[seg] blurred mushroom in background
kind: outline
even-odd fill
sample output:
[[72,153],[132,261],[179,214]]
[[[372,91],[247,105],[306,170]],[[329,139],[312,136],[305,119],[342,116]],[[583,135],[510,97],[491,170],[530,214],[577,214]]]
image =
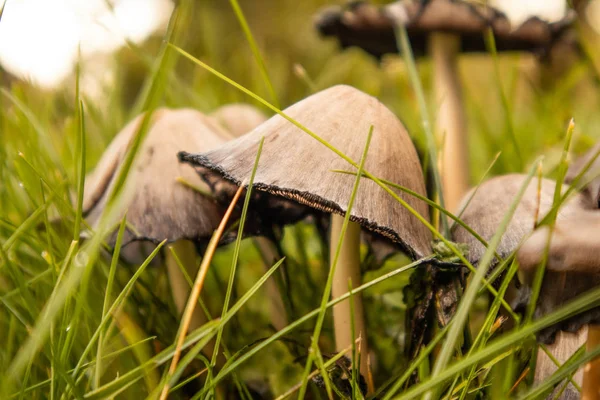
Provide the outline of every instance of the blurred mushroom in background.
[[316,27],[323,36],[332,36],[337,38],[342,48],[353,46],[359,47],[378,58],[388,53],[397,53],[399,48],[396,42],[394,26],[402,26],[406,29],[412,50],[416,57],[430,56],[435,67],[434,79],[437,133],[444,143],[440,171],[442,176],[445,205],[450,211],[455,210],[469,186],[470,176],[466,119],[457,64],[458,53],[476,53],[487,52],[486,35],[489,30],[494,34],[497,52],[525,51],[533,53],[542,58],[546,57],[554,47],[567,41],[570,47],[573,42],[571,34],[572,16],[564,14],[560,20],[547,21],[544,16],[538,17],[530,14],[533,10],[519,11],[517,21],[513,21],[503,13],[505,8],[499,9],[476,3],[459,0],[395,1],[382,7],[377,7],[364,2],[354,2],[344,7],[333,7],[325,10],[316,18]]
[[267,116],[257,108],[248,104],[242,103],[232,103],[220,107],[209,114],[212,119],[235,138],[247,133],[262,123],[267,120]]

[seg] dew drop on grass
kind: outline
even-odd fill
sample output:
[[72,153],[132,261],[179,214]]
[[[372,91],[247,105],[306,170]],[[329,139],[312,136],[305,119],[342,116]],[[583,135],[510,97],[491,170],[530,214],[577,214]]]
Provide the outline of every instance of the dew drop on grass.
[[77,267],[84,267],[88,264],[89,258],[87,252],[83,251],[79,251],[76,255],[74,261],[74,265]]

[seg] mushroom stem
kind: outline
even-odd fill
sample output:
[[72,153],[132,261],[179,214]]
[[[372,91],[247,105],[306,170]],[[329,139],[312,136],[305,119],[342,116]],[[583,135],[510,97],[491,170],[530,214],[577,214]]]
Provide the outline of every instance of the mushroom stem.
[[[353,317],[356,337],[352,337],[351,314],[351,308],[350,299],[341,302],[333,307],[333,317],[336,346],[336,350],[340,351],[351,346],[356,338],[361,337],[360,353],[361,357],[360,372],[368,381],[368,350],[365,320],[361,294],[353,296]],[[360,225],[354,222],[350,222],[346,231],[335,271],[333,276],[332,297],[336,298],[348,292],[350,283],[353,289],[361,285],[360,257]],[[330,263],[334,261],[337,244],[341,235],[344,217],[336,214],[331,214],[330,250]]]
[[[196,260],[197,253],[194,245],[191,241],[183,240],[179,240],[169,245],[165,255],[165,260],[172,294],[177,311],[179,316],[181,316],[186,306],[191,290],[190,285],[172,253],[171,248],[175,252],[181,264],[185,269],[188,275],[193,278],[196,274],[198,267]],[[204,312],[200,307],[196,307],[193,312],[189,330],[191,331],[205,324],[208,320]],[[214,341],[210,341],[203,350],[204,354],[211,358],[214,348]],[[225,360],[218,360],[220,362]]]
[[462,197],[469,188],[468,146],[466,132],[466,119],[460,83],[458,74],[457,57],[460,50],[460,38],[456,35],[445,33],[435,32],[430,35],[429,50],[433,60],[435,72],[434,82],[436,103],[438,107],[436,122],[437,134],[444,137],[440,169],[442,179],[444,200],[446,208],[450,210],[456,210]]
[[[285,304],[274,276],[273,276],[264,283],[269,299],[271,323],[276,330],[279,331],[286,327],[288,323]],[[277,249],[273,242],[267,238],[263,237],[258,237],[254,239],[254,243],[261,256],[265,263],[265,266],[267,270],[279,259],[281,258]]]
[[[582,400],[596,400],[600,399],[600,358],[596,358],[588,363],[584,368],[582,391]],[[587,343],[586,348],[588,352],[597,349],[600,345],[600,326],[596,325],[589,325],[588,330]]]
[[[562,365],[585,343],[588,330],[584,328],[574,334],[563,332],[559,332],[556,337],[555,342],[551,345],[545,347],[553,357]],[[534,381],[534,387],[544,382],[548,379],[557,371],[558,367],[545,352],[540,349],[537,355],[535,374]],[[569,384],[567,388],[557,400],[562,400],[572,398],[573,394],[578,393],[573,385]],[[572,381],[580,385],[582,381],[582,368],[572,377]],[[561,389],[563,385],[559,385],[557,388]],[[548,398],[555,398],[551,396]]]

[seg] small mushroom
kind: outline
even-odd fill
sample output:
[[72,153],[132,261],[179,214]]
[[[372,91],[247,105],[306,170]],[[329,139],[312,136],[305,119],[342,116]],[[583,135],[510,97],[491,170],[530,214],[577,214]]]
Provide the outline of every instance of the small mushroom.
[[414,1],[397,1],[380,8],[363,2],[354,2],[345,8],[328,8],[317,17],[316,25],[321,35],[337,37],[342,47],[356,46],[379,58],[385,54],[398,52],[394,29],[395,25],[405,27],[413,52],[417,57],[429,54],[432,58],[435,70],[435,88],[438,113],[436,120],[438,135],[444,135],[444,148],[441,168],[445,203],[448,209],[454,210],[469,186],[468,147],[466,120],[456,59],[460,51],[467,53],[486,52],[485,35],[489,28],[494,35],[497,51],[530,51],[542,56],[548,53],[555,43],[562,40],[573,19],[567,18],[550,24],[537,17],[532,17],[515,27],[501,11],[487,5],[458,0],[434,0]]
[[[511,174],[492,178],[467,194],[463,200],[461,219],[485,240],[490,241],[527,178],[520,174]],[[538,179],[533,179],[527,187],[504,234],[496,251],[500,257],[505,258],[514,252],[525,238],[533,231],[536,225],[549,212],[552,207],[556,183],[548,179],[542,179],[540,187]],[[467,258],[471,263],[477,264],[485,251],[485,246],[461,226],[456,225],[452,231],[454,241],[468,244],[469,250]],[[557,216],[557,221],[567,221],[590,207],[589,201],[583,196],[577,194],[562,206]],[[581,345],[581,336],[572,339],[571,335],[561,335],[558,342],[547,347],[554,357],[565,359]],[[539,351],[535,374],[535,382],[543,382],[557,369],[544,352]],[[507,296],[512,306],[521,307],[528,302],[530,293],[527,286],[520,287],[514,281]],[[581,382],[581,375],[574,377]],[[570,386],[569,390],[576,390]],[[569,397],[560,397],[564,400]]]
[[[247,185],[254,163],[259,143],[264,136],[264,144],[254,182],[256,197],[253,204],[254,212],[249,216],[268,226],[294,223],[309,213],[331,213],[331,256],[333,257],[343,221],[352,192],[355,176],[336,173],[336,169],[354,169],[349,163],[280,115],[275,115],[251,132],[212,151],[201,154],[180,153],[180,159],[198,167],[198,171],[213,188],[218,198],[224,196],[226,200],[239,185]],[[376,99],[354,88],[341,85],[317,93],[287,108],[284,113],[313,131],[356,162],[361,158],[370,126],[374,127],[371,143],[364,169],[381,179],[388,179],[425,196],[424,178],[414,146],[404,127],[394,114]],[[353,287],[360,286],[359,237],[362,228],[369,232],[394,243],[411,257],[418,258],[430,254],[431,234],[426,227],[373,181],[362,178],[350,216],[351,222],[346,233],[340,257],[333,279],[333,298],[338,297],[347,292],[350,279]],[[351,334],[349,301],[334,306],[334,324],[337,350],[348,347],[354,339]],[[356,295],[354,311],[356,334],[362,337],[361,373],[367,377],[367,355],[366,331],[362,301]],[[425,203],[396,190],[396,193],[425,218],[429,218],[428,208]]]
[[[584,327],[575,333],[563,332],[557,332],[554,343],[550,345],[546,345],[546,350],[562,365],[587,341],[587,329]],[[543,383],[557,371],[558,367],[552,359],[543,351],[539,350],[537,354],[535,373],[533,382],[534,386]],[[570,382],[564,390],[562,384],[557,385],[552,393],[545,397],[549,400],[579,400],[581,394],[573,384]],[[572,380],[581,386],[583,379],[583,371],[580,369],[573,375]],[[559,397],[557,397],[560,392],[562,392]]]
[[208,115],[213,119],[223,128],[233,135],[233,137],[238,137],[248,132],[265,121],[267,118],[265,114],[255,107],[244,103],[232,103],[220,107]]
[[[216,147],[227,141],[229,134],[212,119],[195,110],[189,109],[159,109],[153,113],[150,126],[129,173],[124,199],[115,218],[120,219],[127,213],[127,228],[122,254],[129,259],[138,259],[140,254],[146,256],[149,242],[156,244],[166,238],[190,276],[194,277],[197,269],[195,243],[206,243],[222,219],[224,208],[208,195],[209,189],[192,167],[178,162],[177,153],[182,150],[205,151]],[[144,115],[140,115],[128,124],[114,139],[105,152],[94,171],[87,177],[84,199],[84,216],[92,226],[98,223],[115,180],[116,174],[130,144],[141,125]],[[189,296],[190,288],[171,251],[166,250],[164,256],[175,305],[179,313],[183,312]],[[269,280],[266,286],[272,301],[271,319],[278,330],[287,325],[283,303],[273,281]],[[196,308],[192,318],[191,329],[196,328],[207,321],[200,308]],[[256,238],[263,251],[273,256],[273,247],[263,238]],[[250,122],[244,122],[249,130],[253,127]],[[229,112],[229,119],[234,121],[234,115]],[[212,349],[206,349],[212,355]]]
[[[519,250],[517,255],[522,273],[527,282],[531,282],[542,259],[549,239],[550,243],[544,277],[535,314],[538,318],[551,312],[570,300],[600,285],[600,247],[598,239],[600,232],[600,213],[596,211],[583,211],[567,219],[557,221],[551,235],[549,226],[545,226],[535,231]],[[543,342],[553,342],[558,331],[576,333],[588,324],[587,341],[588,349],[595,349],[600,343],[597,333],[600,322],[600,307],[596,307],[547,328],[538,334],[538,339]],[[583,372],[583,398],[599,398],[598,385],[600,361],[593,361]],[[585,334],[580,332],[578,338],[570,352],[573,353],[585,339]]]
[[[123,241],[125,257],[136,259],[139,254],[144,255],[144,242],[157,243],[167,239],[189,274],[194,274],[196,269],[196,252],[193,242],[202,242],[210,237],[222,218],[223,210],[213,199],[177,181],[181,178],[190,184],[208,191],[206,184],[199,178],[193,169],[178,163],[176,157],[178,151],[191,148],[202,150],[216,147],[225,141],[226,133],[200,112],[190,109],[171,110],[158,108],[152,115],[149,129],[130,169],[123,199],[115,218],[120,219],[127,213],[128,227]],[[95,169],[86,179],[83,209],[86,220],[94,227],[99,221],[115,181],[116,175],[130,145],[141,125],[144,115],[140,115],[126,125],[110,144]],[[175,305],[180,314],[184,309],[191,289],[171,252],[166,250],[164,256]],[[197,309],[190,324],[194,329],[207,321],[201,310]],[[110,221],[114,225],[118,221]]]

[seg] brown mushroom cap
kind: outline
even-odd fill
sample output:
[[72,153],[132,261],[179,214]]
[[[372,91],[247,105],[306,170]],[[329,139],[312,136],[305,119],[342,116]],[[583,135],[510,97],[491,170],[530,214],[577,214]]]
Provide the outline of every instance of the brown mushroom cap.
[[[582,193],[587,196],[594,205],[595,208],[600,208],[600,156],[598,156],[582,176],[580,182],[586,185],[582,189]],[[589,151],[572,163],[565,177],[565,182],[570,183],[574,181],[577,176],[581,173],[586,166],[600,151],[600,142],[592,147]]]
[[238,137],[252,130],[262,123],[267,120],[267,116],[257,108],[248,104],[240,103],[232,103],[220,107],[209,114],[219,125],[230,133],[234,137]]
[[[600,213],[596,211],[581,210],[567,219],[557,220],[551,239],[544,277],[535,314],[537,318],[553,311],[570,300],[600,285]],[[544,226],[534,232],[518,251],[517,256],[524,279],[529,285],[533,280],[537,267],[541,263],[548,241],[550,230],[549,226]],[[572,317],[543,330],[538,336],[539,340],[546,343],[553,342],[554,336],[558,330],[577,332],[583,325],[600,323],[600,306]]]
[[[152,116],[151,124],[129,173],[123,201],[120,205],[122,211],[116,217],[121,218],[127,211],[127,221],[132,228],[127,231],[125,243],[135,240],[146,240],[157,242],[167,239],[172,242],[181,239],[195,240],[209,237],[222,218],[222,210],[213,199],[209,198],[177,181],[178,176],[196,186],[208,190],[206,185],[190,166],[177,163],[177,153],[182,150],[197,151],[205,151],[216,147],[224,143],[227,134],[212,121],[201,113],[191,109],[181,109],[177,110],[159,109]],[[118,134],[105,152],[94,171],[87,177],[86,182],[83,207],[85,217],[92,225],[96,224],[106,204],[107,198],[114,184],[118,169],[124,158],[130,143],[138,130],[143,119],[143,114],[133,120]]]
[[[492,178],[481,185],[463,212],[461,219],[484,239],[488,242],[492,239],[508,210],[526,179],[526,175],[516,174],[510,174]],[[525,236],[533,231],[535,224],[545,216],[552,206],[556,183],[548,179],[542,179],[541,190],[538,194],[538,179],[532,179],[527,188],[504,234],[496,251],[502,257],[506,257],[514,251]],[[455,225],[452,231],[453,241],[467,244],[469,248],[467,259],[474,264],[478,263],[486,250],[485,246],[461,226]],[[562,220],[582,209],[590,206],[583,196],[577,195],[560,208],[557,219]],[[476,189],[472,189],[463,199],[461,210]],[[538,217],[536,222],[536,212]]]
[[337,37],[342,48],[353,46],[359,47],[378,58],[385,54],[398,52],[394,30],[394,23],[402,24],[406,27],[412,50],[416,56],[424,56],[427,51],[427,38],[431,32],[445,32],[460,35],[462,52],[487,52],[484,37],[488,28],[492,28],[498,51],[530,51],[544,56],[556,42],[561,40],[572,24],[574,18],[568,17],[552,24],[533,16],[518,27],[513,27],[507,17],[501,12],[486,5],[454,0],[431,0],[425,1],[412,0],[408,1],[397,1],[381,8],[362,2],[354,2],[344,8],[335,7],[324,10],[316,19],[316,27],[322,35]]
[[[337,169],[356,170],[350,164],[280,115],[275,115],[251,132],[214,150],[200,154],[180,153],[180,159],[199,167],[199,172],[219,197],[231,195],[231,185],[247,185],[254,164],[260,140],[264,135],[265,139],[254,183],[258,198],[254,205],[255,211],[261,202],[265,206],[256,213],[263,223],[276,225],[296,222],[304,214],[288,212],[291,202],[303,205],[306,212],[312,210],[343,215],[346,211],[356,176],[332,172]],[[405,128],[393,113],[375,98],[348,86],[335,86],[311,96],[286,109],[284,113],[306,126],[356,162],[360,160],[370,127],[374,126],[373,134],[365,169],[379,178],[389,180],[425,195],[424,178],[414,146]],[[426,227],[373,181],[363,178],[361,182],[350,218],[368,230],[396,243],[410,256],[419,257],[430,254],[431,234]],[[429,219],[428,206],[423,202],[398,191],[400,196],[425,218]]]

